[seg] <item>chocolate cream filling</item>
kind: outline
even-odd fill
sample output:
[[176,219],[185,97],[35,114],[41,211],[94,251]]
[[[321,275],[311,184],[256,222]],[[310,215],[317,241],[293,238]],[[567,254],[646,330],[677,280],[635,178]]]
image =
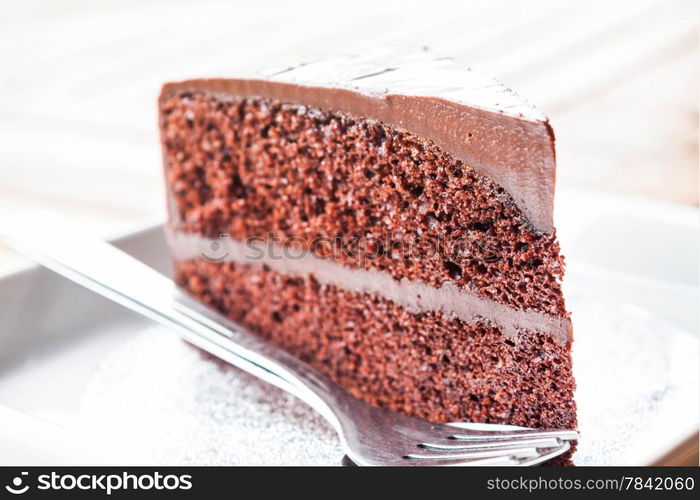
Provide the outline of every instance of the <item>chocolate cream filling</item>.
[[562,344],[571,341],[572,326],[569,319],[532,311],[521,311],[495,301],[472,294],[448,282],[437,288],[418,281],[405,278],[398,280],[386,271],[355,269],[317,256],[302,248],[282,247],[271,242],[259,240],[252,240],[245,243],[226,237],[214,240],[192,233],[169,229],[167,233],[174,258],[179,261],[206,259],[213,262],[233,262],[237,264],[261,267],[265,266],[277,272],[293,276],[311,275],[321,284],[330,285],[359,294],[367,293],[386,298],[414,313],[438,310],[449,317],[455,317],[467,323],[485,323],[499,328],[508,338],[515,338],[528,331],[543,332]]

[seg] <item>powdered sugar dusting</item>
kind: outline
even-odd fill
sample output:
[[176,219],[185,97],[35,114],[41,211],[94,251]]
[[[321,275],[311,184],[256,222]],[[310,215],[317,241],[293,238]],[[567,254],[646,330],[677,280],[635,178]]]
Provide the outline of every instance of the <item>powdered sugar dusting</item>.
[[579,387],[576,394],[582,439],[574,461],[581,465],[632,465],[643,464],[645,459],[658,458],[658,453],[670,446],[679,433],[698,427],[700,383],[700,347],[697,338],[672,326],[635,306],[598,302],[591,296],[581,296],[569,301],[574,315],[574,373]]
[[187,344],[165,329],[154,327],[135,335],[104,361],[87,389],[81,410],[81,417],[90,433],[135,449],[150,462],[173,465],[281,465],[288,464],[311,465],[339,464],[343,454],[335,433],[316,412],[289,395],[239,370],[214,360]]

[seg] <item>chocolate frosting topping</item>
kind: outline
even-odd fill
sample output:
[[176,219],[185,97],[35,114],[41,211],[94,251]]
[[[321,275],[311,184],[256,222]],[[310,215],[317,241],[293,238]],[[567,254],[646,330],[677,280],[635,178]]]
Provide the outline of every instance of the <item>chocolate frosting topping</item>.
[[553,231],[552,219],[555,173],[554,137],[546,116],[498,82],[462,67],[449,59],[437,57],[427,52],[399,56],[395,53],[378,52],[370,55],[338,57],[311,62],[243,78],[198,79],[166,84],[161,92],[161,102],[180,91],[200,91],[240,96],[260,96],[382,121],[429,139],[471,167],[490,177],[507,191],[536,230],[548,233]]

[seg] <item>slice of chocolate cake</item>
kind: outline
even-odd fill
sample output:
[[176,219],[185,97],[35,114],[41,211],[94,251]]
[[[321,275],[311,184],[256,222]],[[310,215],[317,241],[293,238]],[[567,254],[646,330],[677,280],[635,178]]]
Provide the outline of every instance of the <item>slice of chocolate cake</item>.
[[160,99],[160,121],[169,204],[169,231],[178,285],[246,327],[265,336],[332,377],[353,395],[370,403],[437,422],[458,421],[505,423],[535,427],[576,428],[571,359],[571,325],[560,286],[564,266],[552,223],[555,166],[554,137],[545,116],[498,83],[426,52],[407,57],[347,56],[312,62],[254,78],[207,79],[165,84]]

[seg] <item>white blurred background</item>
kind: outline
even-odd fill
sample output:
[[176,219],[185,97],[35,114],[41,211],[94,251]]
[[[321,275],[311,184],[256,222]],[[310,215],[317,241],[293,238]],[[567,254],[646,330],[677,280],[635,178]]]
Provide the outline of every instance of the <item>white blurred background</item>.
[[[374,1],[370,2],[282,1],[40,0],[2,1],[0,23],[0,216],[31,207],[57,210],[107,235],[163,214],[160,155],[156,123],[156,98],[162,82],[194,76],[235,75],[240,67],[326,53],[359,51],[380,44],[427,46],[501,80],[549,114],[557,135],[559,187],[597,190],[687,205],[698,204],[698,2],[694,0],[643,0],[609,1],[570,0],[532,1],[504,0],[443,2]],[[20,258],[0,247],[0,273],[16,266]]]

